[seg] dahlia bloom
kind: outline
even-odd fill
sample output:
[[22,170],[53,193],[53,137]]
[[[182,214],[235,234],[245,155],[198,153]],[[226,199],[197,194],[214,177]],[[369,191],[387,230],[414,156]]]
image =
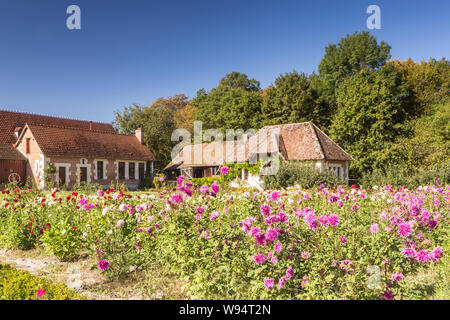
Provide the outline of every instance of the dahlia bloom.
[[200,192],[203,193],[207,193],[209,189],[208,185],[202,185],[200,188]]
[[260,264],[264,264],[264,263],[266,259],[264,255],[265,254],[256,254],[258,255],[254,255],[253,258],[254,262]]
[[398,231],[397,235],[403,237],[408,237],[411,233],[412,229],[410,225],[407,223],[400,223],[398,226]]
[[229,167],[225,166],[222,166],[220,170],[222,175],[224,175],[228,174],[229,170]]
[[403,279],[404,277],[405,276],[401,273],[397,272],[395,273],[393,273],[391,277],[391,281],[397,282]]
[[98,261],[98,268],[102,270],[107,270],[109,268],[109,264],[108,260],[102,260]]
[[374,224],[370,226],[370,232],[373,233],[377,233],[379,229],[378,224]]
[[285,276],[281,277],[279,281],[277,286],[278,290],[281,290],[286,282],[287,282],[287,278],[288,277]]
[[269,290],[273,289],[274,285],[274,280],[269,278],[264,278],[264,286],[265,286],[267,290]]
[[214,183],[211,184],[211,189],[213,193],[217,194],[219,191],[219,185],[218,185]]
[[117,226],[122,227],[125,225],[125,221],[121,219],[122,220],[118,220],[117,222]]
[[38,289],[36,293],[36,297],[39,298],[41,298],[46,292],[46,290],[42,289]]
[[430,253],[429,253],[425,250],[421,249],[423,250],[418,251],[416,255],[416,257],[417,261],[422,262],[426,262],[430,261],[431,257]]
[[268,229],[267,229],[265,237],[267,241],[271,242],[275,241],[278,237],[278,231],[276,229],[270,228]]
[[267,216],[270,214],[271,209],[269,205],[263,204],[260,208],[262,215]]
[[289,266],[286,271],[286,276],[288,279],[293,277],[295,274],[293,270],[292,266]]

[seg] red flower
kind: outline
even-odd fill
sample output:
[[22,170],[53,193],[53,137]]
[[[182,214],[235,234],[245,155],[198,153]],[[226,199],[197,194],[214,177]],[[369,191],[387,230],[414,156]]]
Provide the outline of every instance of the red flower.
[[75,230],[78,228],[75,226],[74,225],[72,229]]

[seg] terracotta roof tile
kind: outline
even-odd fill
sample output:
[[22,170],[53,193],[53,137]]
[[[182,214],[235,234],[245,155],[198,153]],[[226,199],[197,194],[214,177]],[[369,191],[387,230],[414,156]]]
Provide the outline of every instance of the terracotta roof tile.
[[[323,132],[311,122],[300,123],[269,126],[264,127],[258,131],[255,135],[249,137],[248,141],[244,145],[237,142],[222,142],[228,146],[224,148],[226,156],[222,159],[213,159],[209,150],[221,143],[216,142],[185,146],[183,150],[188,156],[183,159],[182,151],[166,166],[165,170],[172,169],[179,167],[218,165],[229,162],[244,161],[249,161],[251,155],[275,153],[278,154],[285,160],[339,160],[350,161],[355,160]],[[193,158],[193,154],[203,154],[200,163],[194,163]],[[235,154],[231,155],[232,149],[233,145]],[[189,157],[190,153],[192,156],[191,160]],[[255,156],[252,160],[256,160]]]
[[140,143],[135,135],[126,135],[97,131],[50,126],[27,124],[26,126],[31,132],[36,140],[44,155],[48,156],[93,158],[125,160],[156,160],[151,151],[144,145]]
[[11,145],[5,144],[0,144],[0,159],[11,160],[26,160],[26,158],[16,149]]
[[[7,144],[13,144],[17,138],[14,133],[16,129],[20,127],[23,128],[27,122],[29,124],[48,125],[53,125],[61,127],[85,129],[90,129],[91,122],[87,121],[63,118],[50,116],[4,110],[0,110],[0,143]],[[92,129],[94,130],[112,133],[116,133],[112,125],[107,123],[92,122]]]

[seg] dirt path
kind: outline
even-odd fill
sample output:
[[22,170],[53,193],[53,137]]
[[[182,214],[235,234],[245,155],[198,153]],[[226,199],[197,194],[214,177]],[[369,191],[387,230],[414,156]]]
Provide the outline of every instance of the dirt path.
[[171,299],[167,295],[171,292],[161,292],[156,285],[149,286],[148,277],[139,274],[124,281],[118,281],[110,282],[102,275],[98,269],[91,270],[91,266],[93,262],[86,258],[81,258],[75,262],[61,262],[57,258],[48,255],[40,249],[36,249],[27,251],[13,250],[8,250],[0,248],[0,263],[4,264],[8,264],[20,270],[25,270],[36,276],[44,277],[57,282],[66,284],[68,287],[85,295],[90,299],[97,300],[120,300],[125,299],[130,300],[153,299]]

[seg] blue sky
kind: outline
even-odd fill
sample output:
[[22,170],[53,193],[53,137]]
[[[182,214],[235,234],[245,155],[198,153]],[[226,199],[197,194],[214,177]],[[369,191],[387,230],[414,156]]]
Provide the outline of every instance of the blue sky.
[[[0,108],[108,122],[113,120],[113,111],[133,103],[150,104],[157,98],[183,93],[192,98],[199,88],[212,89],[227,72],[239,71],[259,80],[262,87],[269,86],[279,74],[295,70],[309,73],[316,69],[328,43],[337,43],[344,35],[366,29],[367,7],[372,4],[380,5],[382,30],[368,30],[392,46],[392,57],[402,59],[411,58],[415,60],[449,57],[450,47],[450,0],[421,1],[413,0],[366,1],[240,0],[174,0],[170,1],[132,0],[0,0]],[[66,8],[74,3],[81,8],[81,30],[68,30],[66,26]]]

